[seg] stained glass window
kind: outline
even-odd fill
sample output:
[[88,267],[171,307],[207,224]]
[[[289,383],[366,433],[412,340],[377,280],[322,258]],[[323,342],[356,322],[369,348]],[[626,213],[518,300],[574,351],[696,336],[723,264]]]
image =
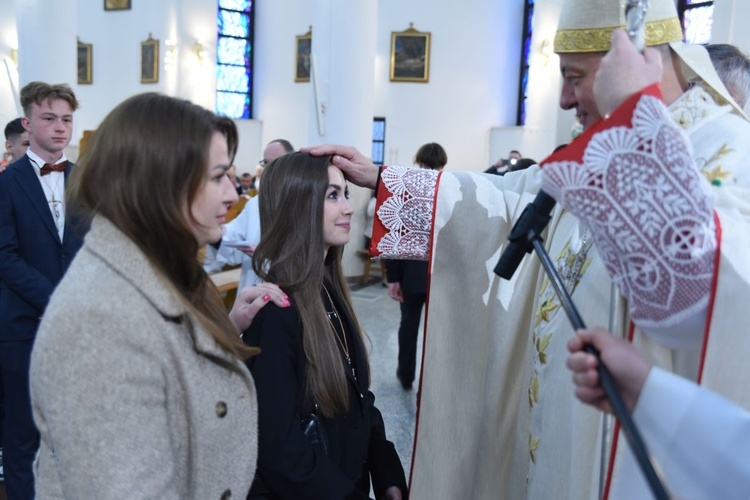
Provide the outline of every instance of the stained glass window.
[[375,165],[382,166],[384,163],[384,153],[385,131],[385,117],[375,117],[373,123],[372,146],[372,160]]
[[218,0],[219,8],[243,12],[249,12],[252,7],[252,2],[249,0]]
[[713,0],[708,1],[704,0],[678,0],[678,13],[682,25],[685,41],[689,43],[698,44],[710,43],[711,39],[712,23],[714,4]]
[[525,125],[526,115],[526,108],[528,93],[528,83],[531,53],[532,31],[532,25],[534,6],[534,0],[526,0],[524,7],[524,17],[520,74],[516,125],[521,126]]
[[217,113],[231,118],[251,118],[252,102],[253,29],[254,17],[253,5],[251,0],[219,0],[217,20],[218,30],[217,53]]

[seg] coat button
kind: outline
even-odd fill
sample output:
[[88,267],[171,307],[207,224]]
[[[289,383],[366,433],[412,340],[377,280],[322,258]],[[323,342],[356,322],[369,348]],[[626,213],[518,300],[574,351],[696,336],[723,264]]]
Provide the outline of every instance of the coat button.
[[222,418],[226,416],[227,412],[227,406],[225,402],[221,401],[216,404],[216,413],[219,418]]
[[222,494],[220,498],[223,500],[229,499],[231,496],[231,491],[230,489],[226,489]]

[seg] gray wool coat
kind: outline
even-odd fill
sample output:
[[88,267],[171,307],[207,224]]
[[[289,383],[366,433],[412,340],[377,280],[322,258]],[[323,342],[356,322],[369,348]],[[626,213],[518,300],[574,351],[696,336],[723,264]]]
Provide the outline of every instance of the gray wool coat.
[[40,326],[31,361],[31,393],[35,421],[41,433],[41,445],[35,464],[37,498],[103,499],[144,498],[175,499],[245,498],[253,479],[257,456],[257,403],[254,383],[244,364],[224,352],[157,275],[139,248],[104,217],[97,216],[75,260],[53,295]]

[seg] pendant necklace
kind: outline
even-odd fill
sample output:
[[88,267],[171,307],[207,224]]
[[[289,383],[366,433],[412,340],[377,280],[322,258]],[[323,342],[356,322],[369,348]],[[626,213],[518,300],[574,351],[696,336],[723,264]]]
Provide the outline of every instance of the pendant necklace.
[[[332,311],[326,311],[329,322],[334,332],[334,335],[343,352],[345,359],[354,379],[357,380],[355,371],[351,361],[348,343],[346,337],[346,335],[341,318],[337,311],[330,294],[324,284],[323,288],[331,305]],[[337,319],[340,328],[341,336],[333,322],[333,319]]]
[[583,228],[581,239],[581,248],[576,252],[568,251],[568,255],[562,264],[559,269],[562,278],[568,293],[572,293],[579,282],[581,277],[584,265],[588,256],[588,253],[593,243],[593,239],[590,234],[588,228]]
[[46,201],[51,205],[55,221],[55,225],[59,231],[60,225],[59,225],[61,214],[58,205],[62,206],[63,202],[61,200],[57,200],[55,196],[56,192],[58,186],[60,181],[60,177],[57,178],[54,189],[52,187],[43,176],[40,176],[41,179],[48,188],[51,194],[51,198]]

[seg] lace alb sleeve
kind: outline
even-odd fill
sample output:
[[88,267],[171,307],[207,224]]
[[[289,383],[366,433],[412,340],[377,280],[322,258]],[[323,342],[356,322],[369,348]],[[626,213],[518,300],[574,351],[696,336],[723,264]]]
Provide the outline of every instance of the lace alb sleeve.
[[439,172],[434,170],[394,166],[390,166],[382,171],[379,189],[372,243],[374,252],[384,258],[399,259],[424,260],[428,259],[436,192]]
[[598,251],[617,286],[628,302],[633,320],[642,328],[671,326],[706,308],[710,294],[715,253],[717,245],[713,215],[714,197],[693,161],[691,147],[681,130],[673,124],[665,107],[658,98],[643,94],[637,101],[632,117],[632,127],[617,126],[596,133],[585,148],[582,164],[575,161],[552,161],[543,167],[543,189],[584,222],[593,234]]

